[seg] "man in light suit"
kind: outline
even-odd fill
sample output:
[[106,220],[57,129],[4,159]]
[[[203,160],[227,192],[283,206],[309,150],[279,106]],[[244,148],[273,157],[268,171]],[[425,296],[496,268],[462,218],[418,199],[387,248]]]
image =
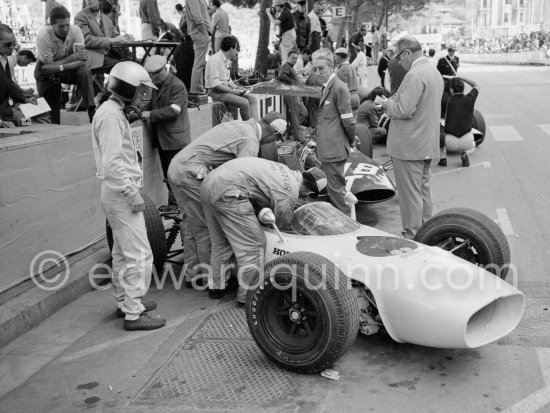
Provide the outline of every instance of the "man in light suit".
[[387,154],[392,157],[397,186],[399,190],[399,200],[404,237],[413,238],[420,227],[432,214],[432,204],[430,188],[431,159],[439,159],[440,105],[443,92],[443,81],[437,70],[423,55],[422,48],[417,39],[411,36],[404,36],[396,42],[395,59],[400,62],[407,72],[396,94],[391,98],[383,102],[391,121],[388,133],[387,146]]
[[322,164],[322,168],[327,178],[327,191],[332,205],[343,212],[349,215],[351,211],[349,206],[344,203],[345,192],[345,163],[349,156],[351,147],[354,143],[356,123],[351,108],[351,99],[347,85],[340,80],[333,71],[334,63],[332,53],[327,49],[320,49],[313,53],[312,60],[313,71],[311,76],[316,76],[323,87],[323,93],[319,104],[317,116],[317,155]]
[[123,42],[127,40],[126,36],[121,36],[109,17],[100,12],[100,5],[99,0],[86,0],[87,6],[75,15],[74,22],[81,30],[84,37],[85,46],[90,56],[90,66],[92,70],[101,68],[101,72],[109,72],[114,65],[121,61],[111,54],[110,44],[117,42]]
[[[142,116],[150,119],[154,126],[153,131],[156,141],[164,177],[166,179],[168,168],[173,157],[182,149],[190,143],[190,125],[187,107],[188,95],[184,84],[176,77],[171,74],[166,67],[166,58],[160,55],[156,55],[147,59],[144,66],[158,90],[154,90],[151,101],[152,108],[150,112],[143,112]],[[167,181],[166,181],[169,192],[168,205],[177,209],[177,203],[173,193]]]

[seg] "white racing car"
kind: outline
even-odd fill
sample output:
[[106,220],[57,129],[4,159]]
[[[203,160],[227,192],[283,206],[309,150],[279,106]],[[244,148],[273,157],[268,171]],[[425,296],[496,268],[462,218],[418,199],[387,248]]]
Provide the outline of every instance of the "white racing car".
[[502,279],[515,273],[509,263],[509,246],[500,228],[485,215],[471,209],[452,209],[441,212],[423,225],[414,242],[358,223],[325,202],[308,203],[294,211],[291,231],[281,233],[277,228],[271,210],[262,210],[259,217],[264,226],[267,243],[264,272],[258,274],[248,294],[245,310],[248,325],[255,342],[269,358],[284,368],[307,373],[319,372],[332,366],[351,346],[358,333],[373,334],[384,328],[395,341],[441,348],[477,348],[509,334],[518,324],[522,316],[525,298],[521,292]]

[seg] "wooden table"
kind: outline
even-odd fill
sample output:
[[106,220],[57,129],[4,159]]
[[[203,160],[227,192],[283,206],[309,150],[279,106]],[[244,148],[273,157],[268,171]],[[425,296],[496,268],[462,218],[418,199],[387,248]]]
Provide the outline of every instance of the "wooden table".
[[[146,58],[150,56],[151,50],[156,47],[166,48],[170,48],[170,53],[166,57],[168,62],[174,52],[176,48],[180,43],[179,42],[157,41],[132,41],[128,42],[120,42],[112,43],[111,46],[113,48],[130,48],[132,55],[132,60],[140,64],[143,64]],[[145,54],[138,62],[137,53],[137,48],[144,48]]]

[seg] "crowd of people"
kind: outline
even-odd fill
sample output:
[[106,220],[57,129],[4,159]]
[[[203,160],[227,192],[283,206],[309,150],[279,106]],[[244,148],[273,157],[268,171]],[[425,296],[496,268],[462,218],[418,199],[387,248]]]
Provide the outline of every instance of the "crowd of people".
[[533,51],[547,51],[550,46],[550,32],[541,30],[528,33],[523,33],[511,36],[500,36],[483,38],[469,39],[450,39],[449,42],[455,44],[460,53],[479,54],[502,53],[511,53]]

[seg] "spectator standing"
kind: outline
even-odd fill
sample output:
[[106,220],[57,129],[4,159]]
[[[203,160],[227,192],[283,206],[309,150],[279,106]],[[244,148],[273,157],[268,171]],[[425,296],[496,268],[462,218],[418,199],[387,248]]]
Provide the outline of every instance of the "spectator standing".
[[301,83],[305,83],[309,77],[312,71],[311,61],[312,53],[310,49],[306,47],[302,49],[300,55],[297,60],[293,68],[297,75],[298,79]]
[[191,85],[192,70],[194,62],[194,50],[192,38],[187,33],[187,25],[185,22],[182,28],[183,39],[174,52],[173,61],[177,71],[176,75],[184,84],[189,92]]
[[384,49],[381,57],[378,63],[377,71],[381,81],[381,86],[385,88],[385,80],[386,72],[388,69],[388,65],[391,60],[391,50],[385,49]]
[[239,110],[242,120],[249,120],[251,117],[258,120],[257,109],[257,102],[256,97],[245,89],[237,86],[230,78],[230,69],[232,60],[237,60],[239,51],[239,43],[236,37],[232,36],[227,36],[222,40],[221,49],[216,54],[212,55],[207,64],[205,76],[206,80],[206,85],[209,94],[213,100],[223,102],[230,106]]
[[188,33],[193,41],[194,55],[193,69],[192,69],[190,94],[201,95],[206,93],[204,85],[204,72],[206,64],[206,56],[210,42],[210,37],[212,32],[211,21],[207,5],[205,0],[187,0],[185,4],[186,18],[188,26]]
[[317,154],[327,178],[327,191],[331,204],[341,211],[349,215],[351,211],[344,201],[346,193],[345,188],[345,164],[349,156],[351,148],[355,140],[355,122],[351,107],[351,99],[347,86],[336,75],[333,71],[334,63],[332,53],[326,49],[321,49],[313,53],[312,62],[314,73],[323,87],[323,93],[318,107],[317,128]]
[[319,49],[321,44],[321,40],[323,36],[323,33],[320,21],[320,17],[323,12],[322,4],[319,2],[315,2],[312,9],[308,15],[310,22],[310,33],[311,31],[310,48],[312,52],[314,52]]
[[177,3],[175,7],[176,12],[179,17],[179,21],[178,25],[180,30],[184,36],[185,36],[187,32],[186,19],[186,15],[184,11],[184,9],[181,3]]
[[350,39],[349,50],[348,57],[349,55],[349,63],[353,63],[357,55],[356,50],[356,46],[363,50],[364,44],[364,37],[367,31],[365,26],[360,26],[355,33],[351,35]]
[[456,50],[452,45],[447,48],[448,55],[440,58],[437,64],[437,70],[444,76],[456,76],[459,65],[459,57],[454,55]]
[[[290,122],[294,140],[298,140],[300,137],[300,126],[307,117],[307,109],[298,96],[285,96],[283,98],[290,114]],[[278,75],[279,80],[283,83],[293,85],[299,84],[299,80],[297,75],[293,68],[298,58],[298,53],[295,51],[290,51],[287,61],[280,67]]]
[[84,42],[87,50],[90,56],[90,69],[101,69],[102,72],[108,73],[113,66],[121,61],[111,54],[111,44],[117,42],[123,42],[128,41],[126,37],[120,35],[110,18],[101,13],[99,0],[87,0],[87,6],[77,13],[74,19],[74,23],[79,27],[84,37]]
[[372,58],[375,65],[377,65],[379,60],[379,56],[381,45],[381,34],[378,26],[374,25],[373,24],[372,33]]
[[97,170],[97,176],[101,181],[101,204],[113,233],[112,264],[112,281],[117,308],[117,317],[124,317],[124,329],[129,330],[152,330],[165,326],[165,319],[150,317],[147,313],[157,307],[156,302],[143,300],[150,284],[153,264],[153,258],[147,235],[144,215],[145,203],[140,193],[143,183],[143,173],[138,157],[129,122],[123,109],[142,94],[144,89],[154,88],[145,69],[135,62],[123,62],[116,65],[111,71],[108,83],[108,89],[112,94],[109,100],[102,104],[92,123],[92,144]]
[[[474,81],[464,78],[454,77],[450,82],[450,91],[451,95],[446,104],[444,133],[445,137],[444,146],[441,151],[441,158],[438,165],[443,166],[447,166],[446,151],[461,152],[462,167],[469,167],[469,157],[475,150],[476,146],[474,137],[471,131],[473,124],[475,102],[479,93],[479,87]],[[464,93],[464,83],[469,84],[472,88],[466,96]]]
[[430,48],[428,52],[428,59],[431,65],[437,68],[438,62],[438,61],[435,57],[435,53],[436,53],[435,49],[431,48]]
[[355,69],[359,78],[359,86],[365,88],[367,87],[368,79],[367,57],[360,47],[356,46],[355,49],[356,53],[356,57],[351,64],[352,68]]
[[44,97],[51,109],[50,117],[53,123],[60,124],[61,94],[61,83],[78,85],[80,89],[83,103],[86,108],[91,123],[95,110],[93,76],[91,70],[87,66],[88,52],[84,50],[75,50],[74,43],[84,43],[84,37],[79,27],[70,23],[70,13],[63,7],[58,7],[53,9],[50,15],[51,25],[43,27],[37,35],[37,64],[35,70],[35,75],[39,95]]
[[299,51],[308,46],[310,42],[310,22],[309,17],[305,14],[306,0],[302,1],[298,1],[296,7],[296,11],[292,13],[294,21],[296,28],[296,44]]
[[367,31],[365,26],[364,43],[365,47],[366,51],[365,50],[366,55],[374,60],[374,57],[372,53],[372,47],[373,29],[372,27],[370,31]]
[[285,0],[274,0],[273,4],[277,10],[276,18],[274,24],[279,26],[280,47],[282,62],[285,63],[288,58],[289,51],[296,49],[296,31],[293,17],[291,13],[290,3]]
[[[156,55],[147,59],[144,66],[157,90],[153,90],[151,101],[151,111],[143,112],[143,117],[150,119],[153,124],[153,138],[157,145],[159,156],[164,177],[166,179],[168,168],[173,157],[191,141],[189,116],[187,107],[188,99],[187,91],[184,84],[176,77],[169,72],[166,66],[167,62],[165,56]],[[166,180],[168,192],[168,206],[177,209],[177,203],[171,188]]]
[[[210,171],[235,158],[250,157],[257,157],[261,145],[275,141],[277,133],[284,134],[287,123],[279,112],[269,112],[259,123],[253,120],[243,121],[232,121],[219,124],[194,140],[176,155],[171,163],[168,173],[169,182],[172,187],[181,211],[185,211],[184,248],[186,252],[196,247],[194,256],[186,260],[185,279],[189,284],[201,271],[205,276],[207,267],[212,261],[212,277],[209,292],[211,298],[217,299],[223,296],[226,282],[229,278],[227,273],[222,274],[222,268],[215,265],[231,256],[231,248],[225,245],[221,246],[216,243],[211,244],[208,228],[200,196],[200,190],[203,180]],[[202,267],[197,266],[202,263]]]
[[230,35],[229,18],[227,13],[221,7],[221,0],[212,0],[211,6],[214,11],[212,18],[212,28],[213,48],[212,46],[213,53],[217,53],[220,49],[223,38]]
[[391,121],[388,133],[387,146],[387,154],[392,157],[397,187],[400,191],[399,200],[404,237],[412,239],[422,224],[432,216],[432,204],[430,188],[431,160],[439,158],[439,132],[440,104],[443,91],[443,82],[436,70],[423,55],[421,46],[417,39],[411,36],[404,36],[396,42],[396,60],[400,62],[407,71],[402,83],[395,95],[387,100],[380,102],[386,109]]
[[[388,70],[390,77],[390,92],[391,96],[395,95],[400,86],[407,71],[401,63],[393,56],[388,63]],[[392,55],[396,54],[392,52]]]
[[337,49],[334,54],[334,60],[337,66],[336,74],[339,79],[347,85],[351,99],[351,107],[354,112],[359,108],[359,99],[358,90],[360,82],[358,74],[354,67],[349,63],[347,51],[344,47]]
[[161,19],[159,10],[157,0],[139,0],[139,10],[140,18],[142,23],[141,28],[141,36],[142,40],[155,40],[159,38],[160,32],[160,27]]

